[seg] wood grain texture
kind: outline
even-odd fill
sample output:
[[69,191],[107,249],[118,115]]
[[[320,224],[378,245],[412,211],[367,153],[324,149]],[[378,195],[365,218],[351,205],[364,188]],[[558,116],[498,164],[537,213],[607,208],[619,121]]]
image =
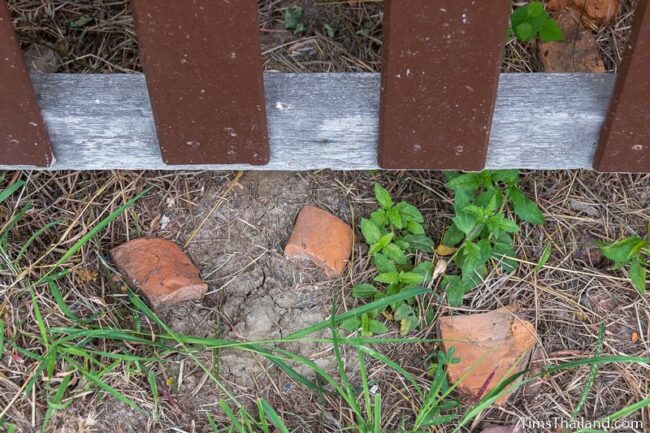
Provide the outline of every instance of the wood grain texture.
[[611,172],[650,172],[650,81],[647,76],[650,65],[650,0],[641,0],[635,12],[633,29],[621,64],[618,71],[618,77],[608,115],[604,125],[594,164],[597,170]]
[[384,32],[379,145],[379,161],[382,168],[395,169],[411,168],[438,169],[453,166],[467,170],[481,170],[485,162],[503,54],[504,38],[512,8],[512,0],[477,1],[473,0],[384,0]]
[[28,164],[40,166],[49,166],[53,160],[52,149],[37,100],[23,59],[21,50],[14,32],[14,27],[4,2],[0,2],[0,164]]
[[145,72],[163,159],[168,164],[193,164],[198,162],[221,164],[235,163],[266,164],[269,156],[266,115],[264,109],[263,71],[259,30],[257,0],[222,1],[208,0],[131,0],[139,44],[139,50]]
[[[144,77],[138,74],[93,75],[67,74],[34,75],[33,80],[53,142],[56,161],[51,170],[78,169],[223,170],[303,170],[320,169],[353,170],[378,169],[377,148],[380,74],[292,74],[266,73],[265,80],[271,159],[267,166],[236,165],[166,165],[161,158]],[[559,169],[591,168],[596,147],[615,79],[612,74],[505,74],[501,77],[486,168]],[[4,165],[0,169],[32,168],[26,166]]]

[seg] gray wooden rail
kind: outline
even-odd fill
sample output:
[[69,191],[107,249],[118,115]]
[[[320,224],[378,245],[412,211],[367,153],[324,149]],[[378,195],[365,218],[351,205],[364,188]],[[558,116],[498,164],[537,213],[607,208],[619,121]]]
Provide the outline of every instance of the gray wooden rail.
[[[162,160],[144,76],[140,74],[93,75],[71,74],[48,74],[31,76],[53,144],[56,161],[46,170],[155,169],[176,170],[199,169],[222,170],[244,169],[257,170],[293,170],[328,169],[347,170],[378,169],[377,151],[380,74],[292,74],[266,73],[265,81],[271,157],[268,166],[238,165],[166,165]],[[488,153],[486,168],[568,169],[591,168],[615,79],[613,74],[505,74],[501,76]],[[34,168],[25,166],[0,165],[0,169]]]

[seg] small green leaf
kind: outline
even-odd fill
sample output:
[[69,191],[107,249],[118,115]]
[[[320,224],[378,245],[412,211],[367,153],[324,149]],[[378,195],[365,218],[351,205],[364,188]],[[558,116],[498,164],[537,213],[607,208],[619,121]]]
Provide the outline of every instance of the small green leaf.
[[547,243],[543,251],[539,261],[536,267],[535,268],[535,272],[538,273],[541,271],[548,261],[551,255],[552,249],[552,245],[549,241],[549,243]]
[[527,198],[522,190],[516,187],[508,187],[508,194],[513,206],[513,210],[518,217],[527,222],[534,224],[544,224],[544,217],[541,211],[535,202]]
[[534,36],[532,24],[525,22],[518,25],[514,30],[517,37],[521,42],[529,42]]
[[417,251],[430,253],[434,253],[434,243],[430,238],[425,235],[407,235],[403,238],[409,243],[411,251]]
[[465,235],[455,224],[452,225],[446,230],[442,240],[442,245],[449,247],[454,247],[458,245],[462,241]]
[[618,264],[627,263],[633,256],[635,251],[639,251],[641,246],[648,243],[645,240],[635,236],[620,240],[608,245],[601,247],[604,256],[609,259]]
[[411,285],[420,284],[424,282],[424,277],[421,273],[411,272],[400,272],[398,279],[399,283],[406,285]]
[[413,272],[423,275],[424,279],[423,281],[429,281],[432,277],[434,269],[434,266],[432,261],[423,261],[415,267],[412,271]]
[[399,265],[403,265],[407,263],[407,258],[405,254],[397,245],[393,244],[388,244],[382,251],[385,256],[392,261]]
[[539,31],[540,39],[544,42],[551,42],[560,41],[564,40],[565,36],[557,21],[553,19],[547,19],[541,26]]
[[504,232],[497,236],[493,246],[493,254],[495,255],[496,259],[501,261],[501,265],[504,271],[508,272],[512,272],[517,269],[518,263],[516,260],[516,254],[514,250],[512,238],[509,234]]
[[342,328],[351,332],[353,332],[358,330],[361,324],[360,320],[357,318],[351,318],[342,321],[339,326]]
[[509,186],[515,185],[520,179],[519,170],[496,170],[491,172],[491,177],[493,181],[498,182],[503,182]]
[[413,315],[412,315],[405,318],[400,321],[400,335],[402,336],[406,336],[412,330],[417,328],[418,324],[418,318]]
[[413,314],[413,310],[411,306],[404,302],[399,305],[399,307],[395,310],[394,315],[395,320],[401,321],[401,320],[405,319],[411,315]]
[[528,17],[534,18],[538,17],[542,15],[544,11],[544,4],[541,2],[533,2],[527,5],[527,11]]
[[450,306],[455,307],[462,305],[463,299],[466,292],[465,285],[461,279],[457,276],[447,276],[447,275],[443,277],[442,286],[446,293],[448,302]]
[[479,173],[466,173],[455,177],[447,183],[448,187],[457,192],[459,191],[472,192],[480,188],[481,184],[481,179]]
[[380,228],[375,225],[372,221],[364,218],[362,218],[360,222],[360,227],[363,235],[368,245],[372,245],[378,242],[382,236],[381,237],[381,232]]
[[470,234],[477,225],[478,221],[476,216],[466,212],[462,211],[455,216],[452,220],[457,228],[466,235]]
[[515,222],[501,214],[497,214],[488,218],[486,222],[489,231],[494,234],[497,234],[501,232],[514,233],[519,232],[519,226]]
[[399,281],[399,272],[395,271],[396,272],[392,272],[382,273],[378,275],[374,278],[374,281],[381,283],[388,284],[397,284]]
[[402,218],[401,214],[397,208],[398,207],[392,207],[387,211],[387,215],[390,222],[392,226],[398,229],[402,229],[404,227]]
[[385,324],[375,319],[371,319],[368,324],[368,330],[373,334],[382,334],[387,332],[388,330]]
[[376,182],[374,185],[374,190],[375,196],[377,201],[383,209],[387,210],[393,207],[393,201],[388,191]]
[[421,224],[411,220],[406,225],[406,229],[412,234],[418,235],[419,234],[425,234],[425,230]]
[[355,298],[371,298],[380,293],[380,291],[376,289],[373,285],[369,284],[358,284],[353,287],[352,293]]
[[384,255],[379,253],[373,255],[375,265],[380,273],[387,273],[396,271],[395,264],[391,261]]
[[368,254],[372,255],[382,250],[388,245],[390,244],[394,236],[393,232],[385,234],[378,241],[371,245],[371,247]]
[[633,285],[642,295],[646,293],[646,269],[643,265],[639,256],[637,256],[632,259],[630,266],[630,277],[632,281]]
[[388,223],[388,217],[385,210],[383,209],[378,209],[373,212],[372,212],[370,216],[370,220],[378,227],[385,227]]
[[284,13],[284,18],[285,28],[288,30],[293,30],[295,34],[300,33],[304,30],[304,25],[302,22],[303,12],[303,8],[300,6],[294,6],[294,7],[286,9]]
[[401,215],[403,221],[408,222],[412,221],[418,223],[423,223],[424,219],[420,211],[414,206],[406,202],[402,201],[395,206],[399,211]]

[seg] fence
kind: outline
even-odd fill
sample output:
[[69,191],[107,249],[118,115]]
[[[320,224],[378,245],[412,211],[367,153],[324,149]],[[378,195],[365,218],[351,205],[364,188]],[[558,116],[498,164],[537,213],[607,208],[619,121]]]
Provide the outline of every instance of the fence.
[[132,0],[145,74],[39,74],[28,76],[7,9],[0,4],[0,169],[263,169],[267,170],[342,169],[443,169],[522,168],[541,169],[594,168],[601,171],[650,172],[650,81],[643,75],[650,65],[650,10],[647,0],[639,1],[633,33],[617,77],[612,74],[499,74],[505,32],[511,10],[511,0],[385,0],[383,73],[379,74],[263,74],[255,0],[232,2],[205,0],[187,2]]

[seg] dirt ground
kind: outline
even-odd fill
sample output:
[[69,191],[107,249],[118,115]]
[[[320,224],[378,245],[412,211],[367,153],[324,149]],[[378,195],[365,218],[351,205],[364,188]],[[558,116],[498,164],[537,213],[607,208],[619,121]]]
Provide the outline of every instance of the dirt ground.
[[[29,249],[19,263],[0,262],[0,316],[10,334],[29,347],[36,347],[38,331],[25,278],[37,278],[98,221],[148,187],[154,187],[143,199],[98,234],[64,265],[70,272],[62,281],[61,292],[75,313],[85,318],[101,312],[101,324],[128,329],[136,326],[123,285],[107,258],[109,249],[139,236],[160,236],[184,246],[210,287],[206,299],[159,312],[163,321],[182,334],[239,340],[275,339],[327,318],[334,307],[341,313],[358,304],[351,296],[351,286],[374,277],[364,244],[356,242],[351,263],[343,277],[330,281],[308,264],[289,262],[282,253],[298,211],[307,204],[321,207],[355,225],[373,209],[372,183],[381,182],[395,197],[416,204],[425,215],[427,233],[437,244],[452,215],[452,199],[441,172],[312,172],[300,173],[246,172],[238,179],[236,173],[118,172],[6,173],[0,191],[19,179],[27,181],[25,193],[7,200],[0,208],[0,226],[28,201],[33,205],[9,236],[8,255],[13,258],[35,230],[54,220],[60,223]],[[421,301],[422,308],[437,315],[483,312],[515,302],[535,325],[541,341],[531,366],[552,365],[594,355],[600,323],[606,324],[603,355],[650,356],[650,304],[631,287],[626,272],[613,272],[594,247],[596,240],[610,241],[633,234],[644,235],[650,216],[650,175],[602,175],[587,171],[525,173],[524,189],[542,207],[547,223],[537,227],[525,225],[515,239],[521,268],[514,274],[494,273],[455,310],[431,296]],[[376,71],[380,70],[381,1],[336,2],[265,0],[259,2],[265,61],[267,70],[306,72]],[[123,72],[140,70],[134,31],[127,1],[8,0],[25,50],[35,42],[56,50],[58,72]],[[175,355],[154,368],[162,394],[156,418],[140,414],[78,377],[66,400],[71,405],[54,415],[49,432],[134,432],[211,431],[206,412],[225,422],[216,402],[226,394],[190,359]],[[200,360],[216,366],[221,384],[246,406],[264,396],[295,432],[343,432],[355,422],[337,397],[309,392],[260,357],[226,350],[196,354]],[[505,407],[484,411],[475,427],[570,416],[589,379],[589,366],[549,375],[520,391]],[[588,419],[597,419],[650,395],[650,370],[647,366],[617,363],[601,365],[582,413]],[[20,394],[20,388],[36,364],[20,353],[10,352],[0,359],[0,408],[21,431],[36,431],[47,407],[44,380],[32,396]],[[383,398],[386,431],[399,431],[399,426],[412,420],[417,404],[400,376],[377,362],[368,362],[368,373]],[[636,1],[622,0],[617,21],[595,31],[607,68],[614,71],[620,59]],[[432,380],[427,373],[435,343],[382,345],[381,351],[410,372],[426,388]],[[151,413],[155,405],[143,372],[127,363],[104,377],[109,384]],[[535,47],[510,41],[503,70],[516,72],[541,70]],[[311,359],[330,372],[335,370],[331,345],[313,343],[285,347]],[[307,34],[297,37],[284,29],[282,10],[297,3],[304,5]],[[48,293],[37,293],[48,327],[71,326]],[[546,267],[537,273],[534,269],[547,243],[553,250]],[[436,338],[433,321],[412,337]],[[646,408],[628,418],[650,423],[650,411]],[[81,29],[69,25],[86,16],[93,20]],[[325,22],[337,30],[333,39],[322,30]],[[107,344],[104,351],[124,351],[124,346]],[[400,331],[392,325],[387,336],[398,337]],[[355,369],[351,360],[347,368],[356,381]]]

